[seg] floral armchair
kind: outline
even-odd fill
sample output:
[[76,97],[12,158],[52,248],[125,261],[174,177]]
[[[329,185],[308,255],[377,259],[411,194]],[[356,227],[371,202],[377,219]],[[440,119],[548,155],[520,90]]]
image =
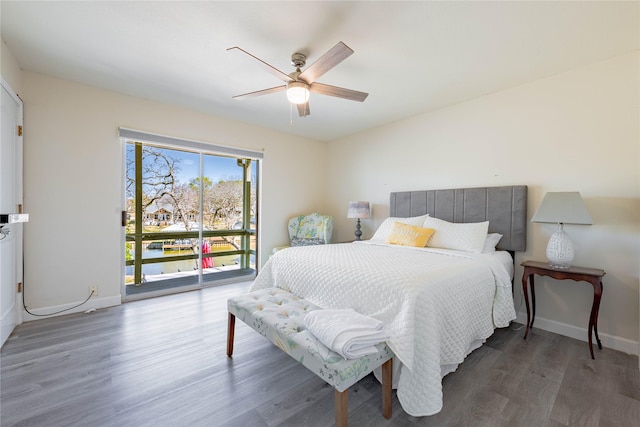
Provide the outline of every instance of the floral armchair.
[[[334,219],[332,216],[315,213],[290,218],[288,225],[288,230],[291,246],[301,246],[327,244],[331,243],[331,238],[333,229]],[[283,247],[276,247],[273,252],[285,248]]]
[[315,213],[305,215],[300,215],[289,220],[288,225],[288,230],[291,243],[291,246],[303,246],[310,245],[327,244],[331,243],[331,239],[334,220],[332,216]]

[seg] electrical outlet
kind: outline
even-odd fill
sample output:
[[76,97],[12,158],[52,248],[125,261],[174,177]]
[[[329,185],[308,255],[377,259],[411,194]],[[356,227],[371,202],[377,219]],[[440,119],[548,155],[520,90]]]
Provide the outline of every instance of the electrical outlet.
[[89,287],[89,293],[90,293],[92,297],[94,297],[98,295],[98,287],[97,285],[93,285]]

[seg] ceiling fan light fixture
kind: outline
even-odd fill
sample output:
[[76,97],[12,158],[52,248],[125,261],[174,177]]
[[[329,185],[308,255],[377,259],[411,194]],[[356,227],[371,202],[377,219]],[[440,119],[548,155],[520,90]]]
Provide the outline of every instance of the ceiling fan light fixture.
[[307,84],[301,81],[294,81],[287,84],[287,89],[286,93],[289,101],[294,104],[304,104],[308,102],[310,96],[310,92]]

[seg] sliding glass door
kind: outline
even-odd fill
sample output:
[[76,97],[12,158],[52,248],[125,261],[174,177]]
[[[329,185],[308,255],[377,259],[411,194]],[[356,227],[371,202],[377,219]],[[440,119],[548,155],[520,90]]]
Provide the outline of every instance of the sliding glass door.
[[126,139],[125,143],[126,163],[126,210],[123,214],[123,224],[125,228],[125,295],[129,297],[166,293],[201,287],[205,283],[227,282],[235,279],[244,280],[255,273],[258,163],[256,159],[238,157]]

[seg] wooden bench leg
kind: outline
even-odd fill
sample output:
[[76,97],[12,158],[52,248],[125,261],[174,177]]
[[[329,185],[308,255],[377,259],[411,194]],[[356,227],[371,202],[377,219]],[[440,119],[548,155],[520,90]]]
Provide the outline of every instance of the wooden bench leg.
[[234,336],[235,324],[235,315],[229,312],[228,315],[228,320],[227,343],[227,357],[231,357],[233,353]]
[[348,389],[341,392],[335,389],[335,427],[348,427]]
[[393,368],[392,361],[394,359],[390,359],[382,365],[382,414],[386,419],[390,419],[392,415],[392,372]]

